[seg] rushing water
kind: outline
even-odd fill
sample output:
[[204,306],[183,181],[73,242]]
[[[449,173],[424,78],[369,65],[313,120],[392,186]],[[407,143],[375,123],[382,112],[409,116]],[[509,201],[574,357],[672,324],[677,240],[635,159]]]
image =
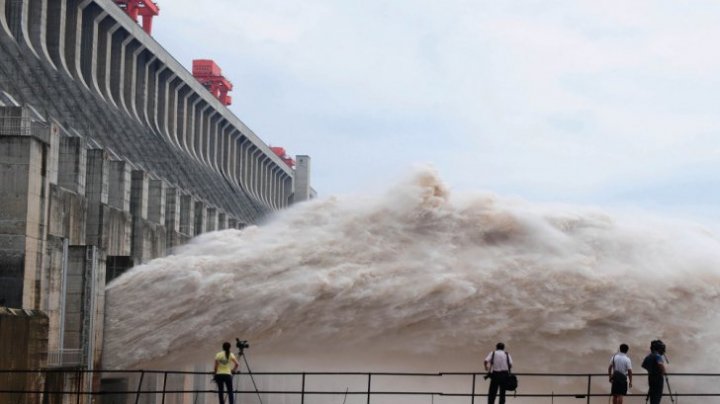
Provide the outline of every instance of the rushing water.
[[450,194],[433,170],[422,170],[377,198],[333,197],[304,203],[288,209],[263,226],[203,234],[169,256],[132,269],[107,287],[104,367],[175,367],[209,360],[224,340],[234,341],[235,336],[250,340],[252,363],[262,369],[408,370],[453,371],[480,370],[482,357],[499,341],[504,341],[515,358],[517,372],[605,372],[610,356],[621,342],[629,343],[636,369],[651,339],[662,338],[667,344],[674,371],[715,370],[720,344],[720,325],[716,308],[720,300],[720,241],[700,226],[636,215],[611,214],[592,208],[535,204],[488,194]]

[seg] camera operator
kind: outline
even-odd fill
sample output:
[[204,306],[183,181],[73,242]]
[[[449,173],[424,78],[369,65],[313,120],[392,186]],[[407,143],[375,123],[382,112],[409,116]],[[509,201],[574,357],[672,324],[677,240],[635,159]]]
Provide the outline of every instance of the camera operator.
[[[234,404],[234,392],[232,384],[232,374],[239,368],[239,363],[235,355],[230,352],[231,344],[228,342],[224,342],[222,346],[223,351],[218,352],[215,356],[214,365],[214,379],[218,386],[219,404],[225,404],[224,397],[224,390],[227,388],[229,404]],[[231,369],[231,362],[233,366]]]
[[496,344],[496,350],[488,354],[484,361],[485,370],[489,373],[486,377],[491,379],[488,394],[488,404],[493,404],[499,388],[500,394],[499,404],[504,404],[506,392],[506,380],[509,376],[512,365],[512,359],[509,354],[504,351],[505,347],[504,343],[500,342]]
[[650,346],[651,352],[643,359],[642,367],[648,371],[648,383],[649,387],[648,394],[649,404],[660,404],[663,395],[664,385],[664,377],[666,373],[664,354],[665,356],[666,346],[661,340],[652,340]]

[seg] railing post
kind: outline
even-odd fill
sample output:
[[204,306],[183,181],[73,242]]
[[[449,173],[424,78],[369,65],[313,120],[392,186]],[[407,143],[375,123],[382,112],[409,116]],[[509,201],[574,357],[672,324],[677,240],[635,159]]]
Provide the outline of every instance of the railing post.
[[587,404],[590,404],[591,400],[591,381],[592,375],[588,373],[587,395]]
[[367,398],[367,404],[370,404],[371,390],[371,379],[372,373],[368,373],[368,379]]
[[475,395],[476,387],[476,375],[477,374],[473,373],[472,378],[472,389],[471,404],[474,404]]
[[80,400],[81,384],[82,374],[80,369],[79,368],[77,372],[76,385],[77,398],[76,403],[79,404],[80,404],[81,401]]
[[305,384],[306,380],[306,374],[304,371],[302,374],[302,378],[301,395],[301,404],[304,404]]
[[162,396],[162,404],[166,403],[165,402],[166,390],[167,379],[168,373],[166,370],[164,373],[163,387]]
[[140,371],[141,375],[138,385],[136,393],[136,397],[135,404],[138,404],[139,402],[140,395],[142,383],[144,378],[144,370],[142,370]]

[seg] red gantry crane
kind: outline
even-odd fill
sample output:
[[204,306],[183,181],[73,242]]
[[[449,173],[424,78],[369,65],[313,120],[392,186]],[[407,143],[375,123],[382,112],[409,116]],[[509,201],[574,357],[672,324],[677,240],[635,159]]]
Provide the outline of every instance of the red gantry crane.
[[228,95],[228,92],[232,90],[233,87],[231,82],[224,77],[220,68],[213,60],[205,59],[198,59],[193,60],[192,71],[193,76],[215,96],[222,103],[227,106],[231,105],[232,97]]
[[159,8],[156,3],[150,0],[115,0],[115,3],[121,8],[136,22],[138,22],[138,17],[142,15],[142,28],[146,33],[151,34],[152,30],[152,19],[159,14]]
[[286,154],[286,150],[282,147],[275,147],[271,146],[270,149],[287,164],[290,168],[294,168],[295,164],[295,160]]

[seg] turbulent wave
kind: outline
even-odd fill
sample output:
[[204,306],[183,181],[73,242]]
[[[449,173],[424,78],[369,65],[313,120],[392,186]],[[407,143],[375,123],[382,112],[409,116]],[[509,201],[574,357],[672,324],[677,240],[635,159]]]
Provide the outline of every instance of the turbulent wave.
[[699,226],[633,215],[609,214],[596,209],[553,205],[538,205],[488,194],[451,195],[433,170],[422,170],[377,198],[335,197],[298,204],[262,226],[204,234],[168,256],[130,270],[107,287],[104,367],[174,367],[208,361],[224,341],[239,336],[250,341],[253,360],[260,368],[274,369],[282,363],[297,370],[312,368],[322,358],[324,369],[401,370],[420,368],[431,370],[480,370],[483,356],[499,341],[504,341],[515,358],[517,372],[563,371],[604,372],[610,355],[622,341],[628,343],[637,366],[651,339],[664,339],[676,371],[712,370],[719,346],[720,324],[716,308],[720,300],[720,241]]

